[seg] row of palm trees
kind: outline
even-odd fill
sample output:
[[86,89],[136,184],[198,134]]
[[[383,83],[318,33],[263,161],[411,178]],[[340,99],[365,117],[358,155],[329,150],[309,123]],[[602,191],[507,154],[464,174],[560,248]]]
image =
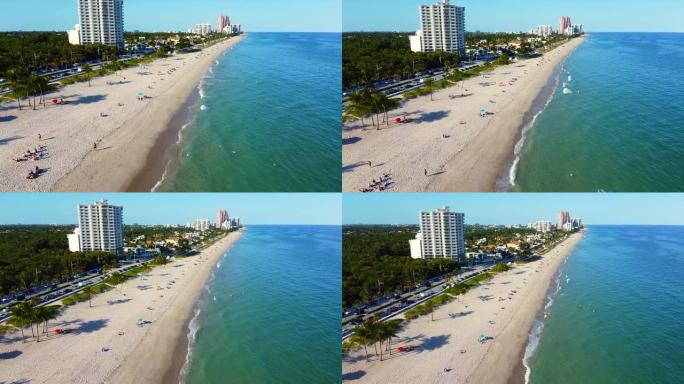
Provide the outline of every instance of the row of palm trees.
[[352,349],[363,347],[366,355],[366,362],[370,357],[368,353],[368,346],[373,345],[375,349],[375,353],[380,355],[380,361],[383,361],[384,354],[383,351],[383,344],[386,351],[392,354],[391,342],[392,338],[396,338],[398,333],[403,326],[403,319],[397,319],[381,322],[376,322],[372,318],[361,325],[355,328],[354,333],[349,340],[345,347]]
[[[17,101],[18,108],[21,110],[21,98],[27,97],[29,104],[35,110],[38,104],[45,105],[46,101],[43,95],[52,89],[48,79],[42,76],[33,74],[26,68],[21,67],[8,70],[6,74],[7,86],[11,89],[9,96]],[[37,95],[39,99],[37,104],[36,101]],[[32,96],[33,102],[30,101]]]
[[34,299],[25,300],[15,305],[11,309],[11,315],[6,324],[0,328],[0,332],[6,332],[17,328],[21,331],[23,342],[27,341],[23,330],[27,327],[30,327],[32,335],[39,343],[41,335],[46,335],[49,331],[48,322],[58,316],[61,311],[61,305],[54,305],[38,306],[38,300]]
[[389,128],[389,119],[386,111],[393,109],[400,103],[399,99],[389,97],[381,92],[371,88],[367,88],[353,93],[349,96],[349,104],[346,109],[344,119],[352,118],[361,118],[362,128],[365,128],[364,117],[371,115],[372,125],[380,129],[381,124],[379,115],[382,113],[385,116],[383,121]]

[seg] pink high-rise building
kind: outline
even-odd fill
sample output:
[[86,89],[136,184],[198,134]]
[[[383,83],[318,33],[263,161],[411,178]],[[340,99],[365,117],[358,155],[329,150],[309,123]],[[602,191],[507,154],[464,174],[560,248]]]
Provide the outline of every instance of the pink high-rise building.
[[228,211],[224,210],[218,210],[216,214],[216,226],[217,228],[221,228],[223,224],[224,223],[229,221]]
[[558,33],[563,35],[568,27],[572,27],[571,18],[568,16],[561,16],[560,18],[559,25],[559,29]]
[[568,211],[560,211],[558,215],[558,219],[557,226],[558,229],[562,229],[563,225],[568,222],[570,221],[570,215]]
[[220,15],[218,18],[217,28],[217,32],[219,33],[223,32],[226,27],[230,25],[230,21],[229,17],[224,15]]

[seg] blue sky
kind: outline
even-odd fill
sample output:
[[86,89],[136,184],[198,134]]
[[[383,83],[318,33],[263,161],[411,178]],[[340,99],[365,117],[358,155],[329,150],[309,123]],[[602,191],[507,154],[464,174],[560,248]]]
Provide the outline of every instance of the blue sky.
[[[308,32],[339,32],[341,28],[341,0],[124,0],[125,30],[157,31],[180,30],[184,31],[198,23],[209,23],[215,26],[219,14],[228,14],[232,22],[242,24],[247,31],[258,32],[268,31],[273,32],[287,31]],[[78,22],[77,7],[77,0],[0,0],[0,30],[67,30]]]
[[[684,0],[654,0],[650,1],[622,0],[571,0],[560,1],[538,0],[451,0],[452,4],[466,7],[466,30],[495,32],[526,31],[539,24],[552,24],[557,30],[559,17],[565,15],[570,16],[574,24],[583,24],[587,31],[594,32],[636,31],[641,32],[684,32]],[[418,5],[436,3],[438,0],[343,0],[343,31],[415,31],[419,28],[418,13]]]
[[531,221],[542,220],[556,221],[558,210],[568,210],[573,217],[581,217],[588,224],[643,224],[684,225],[684,194],[601,194],[597,193],[583,194],[548,193],[544,194],[500,193],[479,194],[465,193],[419,193],[347,194],[343,198],[343,224],[417,224],[419,210],[433,210],[444,205],[449,205],[452,211],[464,212],[466,224],[526,224]]
[[173,193],[118,193],[110,194],[88,193],[0,193],[0,224],[76,224],[76,208],[77,204],[90,203],[105,198],[112,204],[124,206],[124,224],[183,224],[198,218],[207,218],[214,222],[217,209],[226,209],[231,217],[240,217],[245,224],[316,224],[339,225],[341,221],[341,194],[316,194],[312,193],[300,194],[253,193],[243,194],[236,193],[216,194],[192,193],[179,194]]

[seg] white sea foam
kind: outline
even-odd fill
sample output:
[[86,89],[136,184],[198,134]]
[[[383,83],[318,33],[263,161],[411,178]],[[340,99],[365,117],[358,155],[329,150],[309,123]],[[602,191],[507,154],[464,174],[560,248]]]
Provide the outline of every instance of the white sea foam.
[[192,355],[192,348],[194,344],[196,337],[197,331],[199,330],[200,326],[198,318],[201,312],[199,304],[195,309],[194,314],[189,324],[187,338],[188,336],[188,348],[185,361],[181,369],[180,374],[180,384],[182,384],[187,373],[191,359]]
[[209,108],[204,105],[201,105],[200,108],[200,110],[204,111],[205,110]]
[[563,88],[563,94],[571,94],[574,92],[571,89],[567,88]]
[[198,89],[199,95],[202,100],[205,96],[205,83],[203,79],[199,81]]
[[509,171],[509,180],[510,186],[516,186],[517,169],[520,159],[520,154],[524,146],[525,140],[529,131],[532,129],[537,119],[546,108],[553,98],[553,93],[546,102],[543,108],[538,112],[534,116],[530,123],[523,127],[519,141],[516,144],[514,148],[514,154],[515,158]]
[[529,336],[529,340],[527,345],[525,349],[523,360],[523,364],[526,370],[525,375],[525,384],[528,384],[530,379],[531,369],[529,363],[530,360],[534,354],[540,343],[542,331],[544,327],[544,323],[536,319],[533,322],[533,326],[530,332]]

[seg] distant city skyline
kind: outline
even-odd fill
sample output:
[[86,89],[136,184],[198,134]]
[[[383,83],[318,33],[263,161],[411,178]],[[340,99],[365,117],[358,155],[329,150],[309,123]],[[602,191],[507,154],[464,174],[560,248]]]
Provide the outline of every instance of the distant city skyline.
[[[465,31],[507,32],[527,31],[539,25],[551,24],[557,29],[559,16],[570,16],[575,24],[583,24],[587,32],[684,32],[684,25],[681,21],[681,16],[684,11],[684,2],[672,0],[659,0],[647,2],[608,0],[578,0],[571,2],[552,2],[540,0],[521,0],[517,1],[497,0],[490,1],[468,0],[450,0],[451,4],[465,7]],[[419,28],[418,9],[419,5],[436,3],[442,0],[344,0],[342,9],[343,21],[343,31],[391,31],[414,32]]]
[[[194,0],[190,2],[183,0],[124,0],[124,31],[132,31],[136,30],[154,32],[177,31],[186,31],[188,27],[201,23],[208,23],[215,27],[218,15],[226,15],[245,29],[252,32],[339,32],[341,28],[341,0],[262,0],[258,2],[247,0],[220,1],[216,0]],[[21,1],[4,1],[0,13],[0,31],[66,31],[78,23],[77,0],[53,0],[48,2],[42,2],[38,7],[35,2]]]
[[239,217],[245,225],[274,224],[340,225],[341,221],[341,196],[337,194],[293,193],[236,193],[224,194],[202,193],[183,194],[175,193],[39,193],[35,194],[17,193],[2,193],[0,197],[0,225],[23,224],[77,224],[77,204],[91,204],[106,198],[110,204],[124,207],[123,221],[125,225],[135,224],[152,225],[185,224],[199,218],[215,219],[217,209],[226,209],[231,217]]
[[465,213],[465,223],[489,225],[526,224],[540,220],[549,220],[555,223],[559,211],[569,211],[572,217],[580,217],[585,225],[615,224],[668,225],[684,225],[684,194],[629,194],[581,193],[575,194],[561,193],[543,194],[515,193],[511,194],[491,193],[484,194],[466,193],[414,193],[360,194],[348,193],[343,196],[342,224],[418,224],[419,211],[430,211],[446,205],[453,211]]

